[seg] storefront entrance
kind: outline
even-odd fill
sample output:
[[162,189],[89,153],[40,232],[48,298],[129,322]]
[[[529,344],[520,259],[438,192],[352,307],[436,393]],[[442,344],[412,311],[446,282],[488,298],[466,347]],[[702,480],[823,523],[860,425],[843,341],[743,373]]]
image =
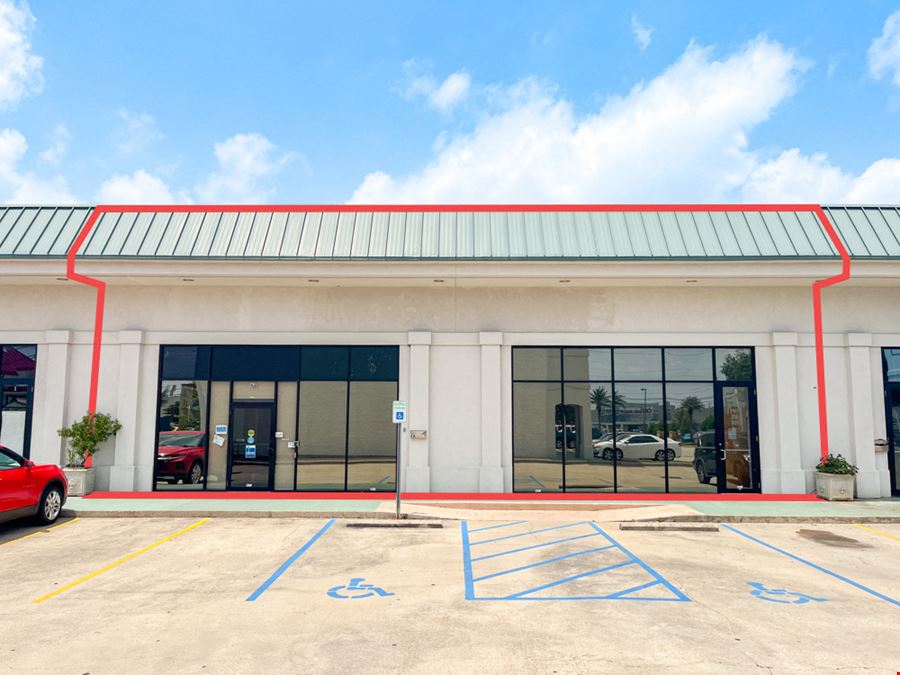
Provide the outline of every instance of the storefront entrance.
[[235,401],[232,405],[230,419],[230,445],[227,488],[238,490],[271,490],[272,481],[275,437],[274,423],[275,413],[275,401],[265,402],[256,401],[250,402]]
[[756,401],[752,384],[724,383],[716,383],[716,473],[719,492],[759,491],[758,474],[758,441],[756,419]]

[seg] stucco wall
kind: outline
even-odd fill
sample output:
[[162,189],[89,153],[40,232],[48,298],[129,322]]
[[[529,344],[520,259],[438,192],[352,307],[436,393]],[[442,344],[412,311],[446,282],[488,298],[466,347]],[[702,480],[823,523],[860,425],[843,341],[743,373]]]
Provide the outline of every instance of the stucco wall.
[[[97,455],[98,489],[150,489],[159,343],[416,344],[401,354],[400,395],[411,397],[411,428],[428,428],[427,441],[403,441],[405,456],[414,465],[405,478],[408,488],[439,490],[511,489],[509,466],[510,386],[495,373],[508,377],[511,344],[756,346],[763,490],[769,492],[810,490],[819,449],[811,297],[808,286],[688,287],[674,281],[666,287],[526,288],[417,288],[214,286],[187,283],[183,286],[109,286],[98,407],[122,419],[126,432]],[[900,295],[894,287],[859,286],[829,288],[824,295],[829,426],[832,448],[853,457],[863,469],[857,482],[862,496],[889,495],[886,455],[873,453],[872,437],[885,437],[879,348],[900,345]],[[32,453],[36,460],[61,461],[63,451],[55,430],[86,410],[94,297],[92,290],[67,284],[20,286],[3,295],[3,315],[16,317],[15,330],[0,331],[0,341],[39,343]]]

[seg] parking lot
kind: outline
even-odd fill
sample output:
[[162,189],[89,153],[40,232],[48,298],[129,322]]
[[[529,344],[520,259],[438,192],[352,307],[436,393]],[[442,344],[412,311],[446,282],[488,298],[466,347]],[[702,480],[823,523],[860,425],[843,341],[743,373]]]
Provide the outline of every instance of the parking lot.
[[616,524],[599,522],[444,521],[443,528],[364,528],[357,521],[304,519],[82,518],[47,529],[0,525],[0,573],[4,581],[0,631],[0,672],[116,673],[121,672],[214,672],[399,671],[440,672],[733,671],[818,672],[843,669],[894,672],[900,669],[900,525],[743,524],[720,527],[718,532],[655,532],[620,530]]

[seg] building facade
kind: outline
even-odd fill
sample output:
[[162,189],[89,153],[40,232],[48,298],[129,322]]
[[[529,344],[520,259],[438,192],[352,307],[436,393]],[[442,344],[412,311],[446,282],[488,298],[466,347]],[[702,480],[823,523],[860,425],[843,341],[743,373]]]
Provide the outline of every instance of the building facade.
[[[561,207],[312,207],[103,209],[77,208],[6,208],[0,212],[0,343],[3,347],[1,443],[38,461],[63,463],[66,449],[55,431],[87,412],[95,311],[95,289],[67,279],[65,258],[80,231],[90,227],[75,259],[77,272],[106,283],[97,410],[115,415],[123,429],[95,456],[98,490],[200,490],[393,491],[399,442],[404,490],[422,492],[739,492],[800,493],[812,491],[820,441],[811,284],[841,271],[839,254],[814,212],[802,208],[632,209]],[[887,497],[900,491],[893,441],[900,433],[900,211],[894,207],[826,207],[824,212],[853,258],[850,280],[822,291],[829,446],[858,464],[857,490],[860,497]],[[398,430],[390,419],[391,402],[409,401],[409,421]]]

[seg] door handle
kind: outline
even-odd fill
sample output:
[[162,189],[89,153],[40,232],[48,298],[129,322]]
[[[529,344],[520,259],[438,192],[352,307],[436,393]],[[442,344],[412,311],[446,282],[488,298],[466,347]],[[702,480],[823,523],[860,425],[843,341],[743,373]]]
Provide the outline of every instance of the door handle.
[[723,461],[727,459],[727,451],[723,449],[721,450],[722,454],[721,457],[719,458],[723,460]]

